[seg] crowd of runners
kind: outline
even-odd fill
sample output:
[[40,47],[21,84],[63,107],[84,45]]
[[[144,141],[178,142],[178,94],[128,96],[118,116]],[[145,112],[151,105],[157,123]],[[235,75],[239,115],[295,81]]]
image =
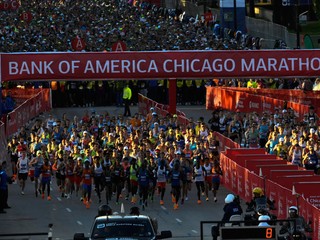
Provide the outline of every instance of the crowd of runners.
[[207,125],[204,121],[197,123],[192,122],[187,126],[179,126],[176,115],[161,117],[151,108],[149,113],[145,116],[137,113],[132,117],[114,116],[86,112],[83,116],[69,119],[64,115],[60,120],[51,115],[44,122],[38,119],[28,132],[23,128],[9,142],[8,147],[11,157],[12,173],[17,176],[21,189],[21,194],[25,195],[25,185],[29,183],[28,178],[33,182],[35,197],[42,197],[51,200],[50,186],[53,176],[63,198],[78,197],[89,209],[92,198],[92,193],[94,189],[97,203],[115,201],[117,204],[124,199],[141,205],[143,210],[149,202],[158,199],[160,205],[164,205],[164,194],[171,194],[173,204],[175,210],[188,199],[192,184],[197,188],[197,203],[201,205],[201,199],[217,201],[217,192],[219,188],[221,171],[219,163],[219,143],[215,138],[212,130],[207,129]]
[[70,120],[65,113],[60,120],[51,114],[45,121],[38,119],[28,132],[24,127],[9,141],[8,147],[11,157],[12,172],[19,181],[23,196],[28,177],[33,182],[35,197],[42,197],[51,200],[50,186],[53,176],[63,198],[78,197],[89,209],[92,198],[93,189],[96,196],[95,201],[108,203],[112,201],[118,203],[124,199],[141,205],[144,210],[149,201],[158,201],[163,206],[165,194],[171,195],[174,209],[178,209],[179,205],[187,201],[192,187],[196,187],[197,203],[201,204],[202,199],[216,201],[222,172],[219,161],[219,143],[214,135],[214,130],[240,143],[244,147],[264,147],[266,151],[301,167],[314,170],[319,175],[319,166],[318,161],[320,152],[319,143],[320,128],[317,124],[318,118],[311,106],[309,113],[305,115],[303,121],[298,121],[292,109],[276,109],[273,114],[264,113],[260,115],[256,113],[245,114],[237,112],[233,113],[220,110],[213,111],[213,117],[207,122],[201,117],[196,121],[192,121],[186,126],[178,125],[177,115],[159,116],[152,107],[146,116],[136,113],[132,117],[112,116],[107,113],[100,114],[86,111],[83,116],[75,116]]

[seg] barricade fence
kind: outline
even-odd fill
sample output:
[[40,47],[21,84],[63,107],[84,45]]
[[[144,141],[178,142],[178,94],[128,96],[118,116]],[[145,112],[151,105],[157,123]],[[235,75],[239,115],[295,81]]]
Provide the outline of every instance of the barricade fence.
[[[288,208],[293,205],[297,205],[300,210],[300,214],[308,221],[312,221],[313,239],[319,239],[320,235],[320,209],[317,208],[309,202],[307,197],[297,193],[293,194],[292,190],[284,187],[281,185],[263,176],[259,176],[259,175],[242,166],[233,159],[226,156],[224,151],[220,153],[220,160],[221,166],[224,173],[222,180],[224,186],[235,194],[238,195],[247,202],[252,199],[252,189],[256,187],[260,187],[264,188],[266,196],[275,201],[276,209],[274,213],[279,218],[287,218]],[[312,200],[316,202],[319,201],[320,195],[319,198]],[[315,191],[313,195],[318,195]],[[219,136],[218,139],[220,142]]]
[[[275,108],[281,109],[285,106],[290,107],[294,110],[297,115],[298,119],[302,119],[302,118],[309,110],[309,105],[298,103],[292,101],[284,100],[272,97],[267,97],[265,96],[252,94],[236,89],[232,90],[228,88],[214,87],[207,87],[206,98],[206,109],[212,110],[218,108],[222,108],[227,110],[234,111],[239,110],[244,113],[256,112],[261,114],[263,112],[273,112]],[[278,92],[277,97],[281,98]]]
[[[161,104],[141,94],[138,94],[138,111],[145,116],[146,115],[150,112],[150,108],[153,107],[155,112],[160,116],[162,117],[166,117],[169,113],[169,106],[167,105]],[[176,112],[178,119],[178,123],[183,126],[187,126],[189,124],[189,120],[183,112],[179,110],[176,111]]]
[[43,89],[37,93],[33,96],[25,101],[11,112],[7,114],[6,125],[6,135],[7,137],[12,135],[18,131],[22,126],[26,125],[26,123],[43,112],[51,110],[51,93],[50,89]]
[[15,109],[6,115],[2,117],[3,122],[0,122],[0,161],[9,161],[9,156],[7,152],[7,139],[14,134],[18,132],[19,128],[26,125],[28,121],[39,115],[41,113],[46,111],[50,111],[52,107],[51,100],[51,89],[13,89],[7,90],[5,89],[1,91],[3,95],[6,96],[8,91],[10,91],[12,96],[15,100],[18,99],[22,102]]
[[225,89],[227,89],[235,91],[245,92],[251,94],[268,97],[278,99],[285,100],[283,101],[293,102],[304,105],[312,105],[315,109],[316,110],[318,115],[319,115],[320,105],[320,96],[318,92],[311,91],[307,91],[288,89],[287,90],[279,89],[267,89],[269,88],[264,89],[242,88],[229,87]]

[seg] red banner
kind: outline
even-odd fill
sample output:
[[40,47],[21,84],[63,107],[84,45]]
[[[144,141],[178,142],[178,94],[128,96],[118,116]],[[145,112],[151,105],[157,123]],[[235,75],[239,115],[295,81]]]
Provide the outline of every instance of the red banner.
[[291,77],[318,76],[320,68],[319,50],[262,50],[258,51],[177,51],[145,52],[111,52],[103,53],[99,52],[89,53],[31,53],[1,54],[1,77],[2,81],[27,80],[55,80],[76,79],[83,80],[94,79],[98,80],[115,79],[153,79],[176,78],[194,78],[245,77]]

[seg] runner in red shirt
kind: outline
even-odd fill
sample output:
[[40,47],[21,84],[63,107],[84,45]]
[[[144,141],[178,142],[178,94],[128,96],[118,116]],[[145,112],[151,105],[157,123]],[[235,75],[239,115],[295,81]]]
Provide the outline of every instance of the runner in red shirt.
[[87,158],[84,163],[85,165],[84,170],[83,168],[82,179],[83,197],[83,202],[86,206],[87,209],[90,208],[91,195],[92,189],[92,181],[93,173],[91,168],[90,167],[90,162]]

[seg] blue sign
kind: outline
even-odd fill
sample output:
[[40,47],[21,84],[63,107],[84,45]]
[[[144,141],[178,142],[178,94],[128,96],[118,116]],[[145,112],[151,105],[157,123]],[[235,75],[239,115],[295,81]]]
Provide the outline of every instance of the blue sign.
[[245,16],[246,16],[245,1],[243,0],[235,0],[237,1],[231,0],[220,0],[220,8],[221,26],[222,28],[226,28],[231,29],[235,31],[239,30],[243,33],[247,32],[246,31]]

